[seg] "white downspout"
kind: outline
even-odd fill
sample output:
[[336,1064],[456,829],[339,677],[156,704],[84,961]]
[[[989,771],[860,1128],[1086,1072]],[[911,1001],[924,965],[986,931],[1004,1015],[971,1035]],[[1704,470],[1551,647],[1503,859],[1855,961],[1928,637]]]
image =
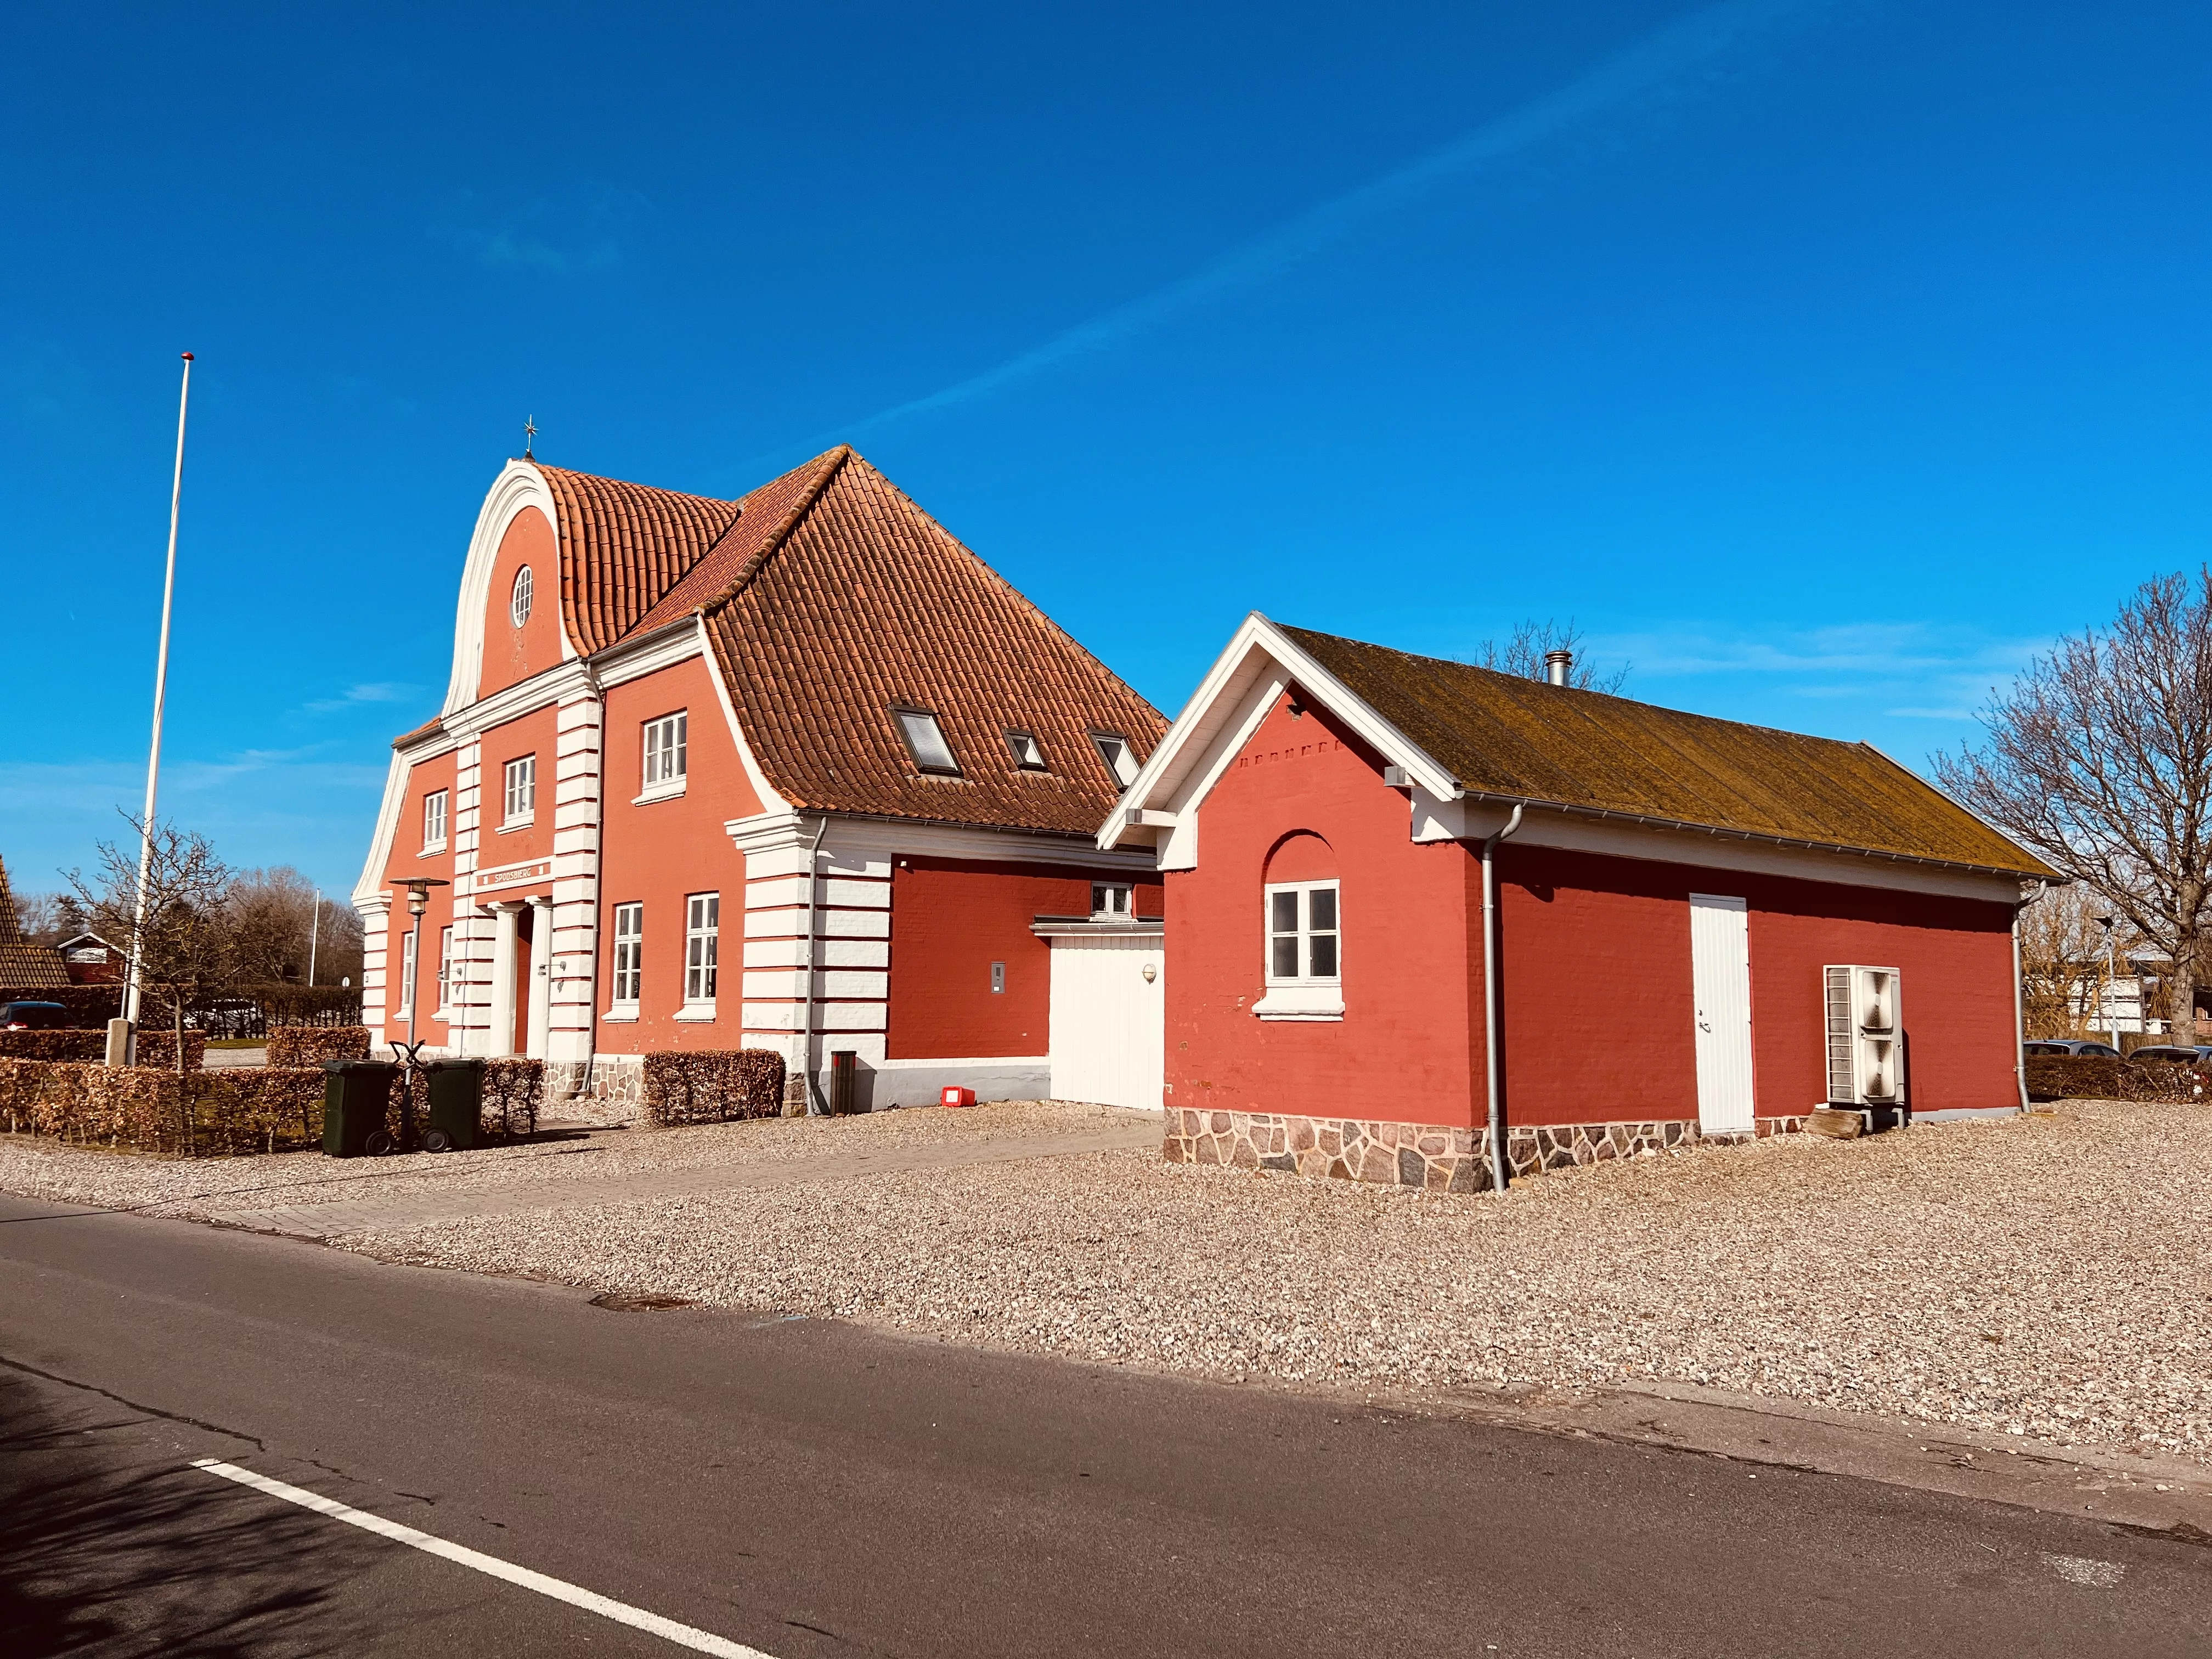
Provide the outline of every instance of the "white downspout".
[[1496,886],[1493,854],[1497,843],[1516,833],[1522,823],[1525,803],[1516,803],[1507,823],[1483,841],[1481,847],[1483,956],[1488,1128],[1493,1191],[1504,1192],[1509,1182],[1504,1149],[1503,1080],[1500,1047],[1501,1007],[1496,920]]
[[806,866],[805,949],[799,1036],[801,1073],[805,1084],[811,1115],[827,1115],[827,1102],[820,1097],[813,1060],[812,1024],[817,952],[816,913],[819,848],[826,833],[827,815],[819,817]]

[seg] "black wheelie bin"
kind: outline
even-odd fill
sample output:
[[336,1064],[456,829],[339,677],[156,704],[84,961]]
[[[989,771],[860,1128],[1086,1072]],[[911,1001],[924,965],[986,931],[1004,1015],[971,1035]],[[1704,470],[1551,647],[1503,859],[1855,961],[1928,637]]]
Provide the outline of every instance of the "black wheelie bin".
[[486,1062],[480,1058],[428,1061],[423,1068],[428,1080],[428,1127],[423,1143],[426,1151],[471,1150],[486,1144],[480,1121]]
[[333,1157],[358,1157],[372,1152],[371,1137],[385,1137],[386,1113],[392,1084],[398,1068],[387,1062],[371,1060],[331,1060],[324,1062],[326,1080],[324,1138],[324,1152]]

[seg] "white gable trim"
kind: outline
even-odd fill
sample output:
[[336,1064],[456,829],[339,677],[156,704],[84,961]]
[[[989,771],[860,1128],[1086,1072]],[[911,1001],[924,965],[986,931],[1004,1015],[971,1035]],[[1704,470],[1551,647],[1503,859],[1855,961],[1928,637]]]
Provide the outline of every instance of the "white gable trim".
[[384,795],[365,868],[352,896],[356,908],[383,892],[383,872],[387,867],[401,808],[405,798],[412,763],[410,757],[395,750],[389,763]]
[[1462,792],[1449,770],[1412,742],[1258,611],[1249,614],[1106,820],[1097,837],[1100,847],[1109,849],[1154,839],[1162,843],[1164,869],[1195,866],[1195,810],[1286,686],[1294,684],[1328,709],[1389,763],[1404,768],[1412,781],[1440,799],[1456,800]]
[[[544,514],[555,540],[556,568],[548,574],[546,600],[559,607],[559,514],[544,473],[530,462],[511,460],[492,485],[481,508],[466,556],[458,605],[453,664],[442,714],[450,714],[474,702],[478,696],[489,584],[501,544],[515,516],[533,507]],[[563,615],[555,618],[564,660],[576,656]]]

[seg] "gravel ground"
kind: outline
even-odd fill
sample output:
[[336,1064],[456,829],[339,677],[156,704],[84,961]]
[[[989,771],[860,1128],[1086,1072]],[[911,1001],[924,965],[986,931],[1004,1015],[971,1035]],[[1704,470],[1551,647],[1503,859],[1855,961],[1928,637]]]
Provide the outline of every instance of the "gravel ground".
[[289,1205],[531,1186],[714,1165],[749,1164],[991,1139],[1058,1135],[1127,1122],[1132,1114],[1109,1108],[1062,1103],[1003,1103],[963,1110],[915,1109],[837,1119],[773,1119],[660,1130],[617,1129],[468,1152],[337,1161],[315,1152],[191,1161],[71,1147],[26,1136],[0,1135],[0,1189],[68,1202],[142,1209],[155,1214],[201,1216],[246,1206]]
[[[2212,1464],[2212,1109],[2072,1102],[2053,1114],[1942,1125],[1847,1143],[1798,1136],[1553,1174],[1496,1197],[1420,1194],[1164,1164],[1147,1153],[1115,1153],[863,1177],[464,1221],[342,1241],[377,1257],[885,1324],[964,1341],[1238,1379],[1351,1383],[1430,1398],[1501,1382],[1570,1385],[1666,1379],[2084,1445],[2165,1450]],[[866,1120],[738,1125],[594,1139],[590,1175],[677,1164],[809,1157],[869,1135],[900,1142],[1085,1127],[1101,1109],[1054,1105],[883,1114]],[[271,1171],[287,1158],[186,1165],[0,1146],[0,1188],[114,1203],[160,1182]],[[541,1181],[559,1146],[486,1155],[475,1181]],[[236,1200],[180,1202],[173,1188],[164,1207],[204,1212]]]
[[876,1322],[967,1341],[1239,1379],[1354,1383],[1431,1397],[1503,1382],[1571,1385],[1666,1379],[2076,1444],[2165,1451],[2212,1462],[2212,1110],[2076,1102],[2051,1115],[1941,1125],[1850,1143],[1796,1136],[1546,1176],[1499,1199],[1419,1194],[1165,1164],[1145,1154],[1109,1154],[477,1220],[346,1241],[380,1257]]

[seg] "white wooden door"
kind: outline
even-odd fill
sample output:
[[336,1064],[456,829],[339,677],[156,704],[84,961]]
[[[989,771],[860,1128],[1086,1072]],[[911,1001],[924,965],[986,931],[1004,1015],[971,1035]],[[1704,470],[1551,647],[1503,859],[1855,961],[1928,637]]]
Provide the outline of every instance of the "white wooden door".
[[1695,1057],[1701,1131],[1709,1133],[1747,1133],[1753,1127],[1754,1096],[1751,1029],[1750,973],[1747,902],[1740,897],[1694,894],[1690,896],[1695,1029]]
[[1164,946],[1158,935],[1122,935],[1091,939],[1058,937],[1052,939],[1049,1024],[1052,1092],[1055,1098],[1158,1110],[1163,1107],[1164,979]]

